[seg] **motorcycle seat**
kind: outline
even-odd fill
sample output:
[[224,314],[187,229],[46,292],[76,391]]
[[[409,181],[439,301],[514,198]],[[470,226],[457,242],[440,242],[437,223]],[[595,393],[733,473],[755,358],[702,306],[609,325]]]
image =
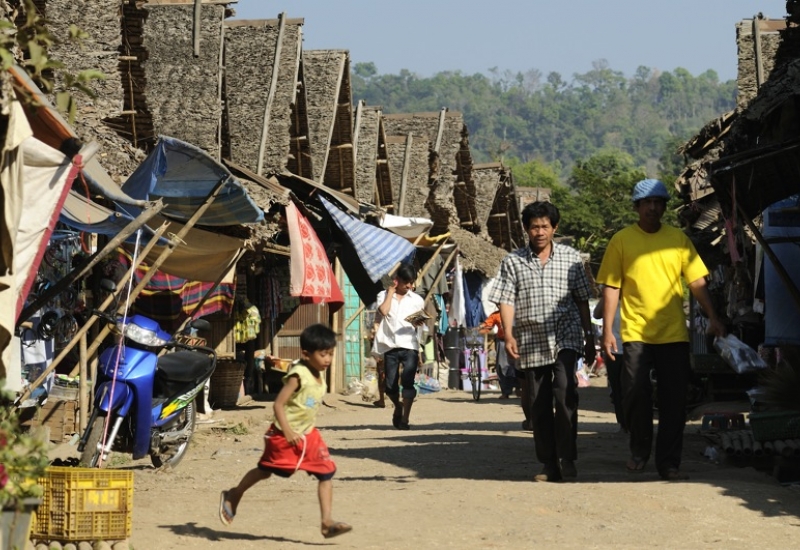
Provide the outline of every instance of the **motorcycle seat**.
[[213,361],[212,357],[202,352],[188,351],[182,350],[159,357],[157,364],[157,377],[176,382],[193,382],[204,377],[212,367]]

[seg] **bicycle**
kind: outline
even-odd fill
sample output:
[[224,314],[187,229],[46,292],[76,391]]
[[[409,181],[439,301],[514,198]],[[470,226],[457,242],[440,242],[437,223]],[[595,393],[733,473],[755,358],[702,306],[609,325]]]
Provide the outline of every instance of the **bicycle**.
[[480,331],[479,327],[462,328],[462,337],[464,341],[464,353],[467,360],[467,370],[466,377],[470,380],[473,398],[476,402],[480,399],[482,380],[481,372],[485,364],[486,356],[486,352],[484,348],[484,343],[485,337]]

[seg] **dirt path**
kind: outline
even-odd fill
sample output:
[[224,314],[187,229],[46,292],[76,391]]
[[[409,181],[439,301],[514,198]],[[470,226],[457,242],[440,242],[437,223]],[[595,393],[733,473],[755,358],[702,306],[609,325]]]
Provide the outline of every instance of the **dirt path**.
[[334,482],[334,517],[354,524],[354,532],[327,541],[320,534],[315,480],[301,473],[289,479],[272,479],[248,492],[231,527],[222,526],[217,517],[219,491],[232,485],[257,461],[272,404],[253,402],[237,410],[215,412],[215,423],[202,425],[185,461],[173,472],[156,472],[144,461],[122,466],[135,469],[134,533],[131,541],[136,550],[297,548],[330,544],[342,548],[565,548],[796,548],[800,527],[800,490],[779,485],[775,479],[750,467],[742,468],[710,462],[701,455],[709,442],[699,434],[699,421],[693,421],[687,430],[683,469],[692,476],[687,483],[660,482],[651,464],[641,477],[624,473],[628,442],[616,429],[605,387],[582,388],[577,483],[535,483],[530,481],[540,467],[534,460],[532,436],[520,430],[519,400],[501,401],[492,393],[475,403],[465,392],[447,391],[420,397],[413,408],[411,432],[392,429],[389,409],[377,409],[357,396],[328,396],[318,421],[339,469]]

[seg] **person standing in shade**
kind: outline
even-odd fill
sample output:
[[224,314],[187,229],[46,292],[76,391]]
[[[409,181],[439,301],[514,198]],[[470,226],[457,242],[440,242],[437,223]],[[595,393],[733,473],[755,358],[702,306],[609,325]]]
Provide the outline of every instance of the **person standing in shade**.
[[[657,392],[659,422],[655,448],[655,466],[662,479],[673,481],[689,479],[680,469],[686,414],[687,389],[691,375],[689,337],[683,306],[683,277],[692,294],[709,318],[709,332],[717,336],[725,335],[725,327],[716,315],[706,283],[707,269],[689,238],[679,229],[661,224],[670,195],[662,181],[646,178],[635,185],[632,196],[634,207],[639,216],[638,222],[616,233],[609,242],[598,275],[598,282],[603,284],[603,326],[602,349],[608,357],[624,348],[622,379],[624,422],[629,431],[631,456],[625,467],[632,473],[642,473],[651,454],[653,435],[653,409],[650,370],[654,369],[658,381]],[[619,302],[622,344],[612,335],[613,320]]]
[[513,359],[510,359],[505,349],[505,337],[499,310],[496,310],[481,324],[481,332],[486,334],[490,333],[494,333],[495,356],[495,368],[501,392],[500,399],[509,399],[514,391],[519,388],[519,382],[517,378]]
[[584,354],[586,362],[593,363],[595,356],[594,338],[588,302],[591,292],[590,283],[579,253],[572,248],[552,241],[561,218],[557,207],[548,202],[534,202],[523,208],[522,221],[529,238],[529,245],[513,252],[504,258],[488,299],[499,305],[505,336],[506,352],[517,361],[517,368],[524,372],[529,389],[528,407],[531,413],[537,459],[543,464],[542,471],[533,478],[537,481],[571,480],[576,479],[578,399],[577,384],[575,375],[578,356]]
[[415,376],[419,365],[420,349],[419,328],[425,321],[419,321],[416,325],[406,321],[407,317],[418,312],[424,308],[424,299],[413,291],[416,275],[412,265],[404,263],[398,269],[391,286],[378,294],[376,301],[379,305],[376,314],[376,323],[379,323],[376,331],[374,347],[375,352],[383,357],[385,377],[385,393],[395,406],[392,421],[394,427],[401,430],[408,430],[410,413],[416,395]]
[[[621,375],[623,362],[623,354],[620,349],[620,352],[609,355],[603,354],[603,358],[607,374],[607,377],[610,388],[610,394],[619,431],[627,433],[625,426],[622,405]],[[621,347],[623,341],[620,334],[620,308],[617,307],[611,330],[614,337]],[[592,314],[595,319],[603,319],[604,300],[601,296],[596,305]]]

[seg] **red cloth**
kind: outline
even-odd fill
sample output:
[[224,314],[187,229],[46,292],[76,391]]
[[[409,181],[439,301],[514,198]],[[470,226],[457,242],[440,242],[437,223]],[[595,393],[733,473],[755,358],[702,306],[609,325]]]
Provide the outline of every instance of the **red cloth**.
[[336,466],[330,457],[329,451],[318,430],[314,427],[305,437],[305,441],[301,441],[295,446],[290,445],[281,430],[273,423],[265,435],[265,449],[259,462],[260,467],[272,470],[278,470],[290,475],[299,469],[312,474],[327,475],[336,472]]
[[344,298],[332,271],[330,261],[323,246],[308,220],[300,213],[293,202],[286,206],[286,216],[291,246],[290,269],[290,295],[303,297],[305,303],[329,303],[334,311],[344,303]]

